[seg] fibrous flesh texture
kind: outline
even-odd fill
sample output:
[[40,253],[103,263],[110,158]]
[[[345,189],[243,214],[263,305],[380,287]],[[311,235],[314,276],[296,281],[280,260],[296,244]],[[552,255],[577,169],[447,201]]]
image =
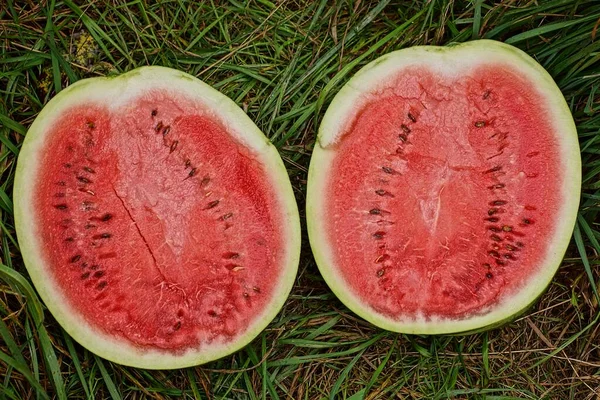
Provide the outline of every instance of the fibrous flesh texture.
[[564,201],[565,170],[557,131],[544,100],[518,68],[508,64],[483,62],[463,73],[445,75],[424,66],[408,66],[396,72],[362,96],[333,143],[326,148],[332,155],[320,206],[326,241],[336,273],[343,280],[346,290],[367,308],[392,321],[464,320],[487,313],[522,289],[539,274],[553,243]]

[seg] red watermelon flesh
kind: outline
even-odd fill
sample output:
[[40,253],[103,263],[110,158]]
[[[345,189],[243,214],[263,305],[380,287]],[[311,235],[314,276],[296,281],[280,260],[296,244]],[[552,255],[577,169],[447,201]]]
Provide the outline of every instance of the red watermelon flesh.
[[281,279],[281,266],[287,256],[281,230],[285,223],[268,171],[249,150],[230,135],[227,128],[209,109],[180,95],[160,90],[145,93],[117,111],[110,111],[108,106],[84,102],[68,110],[48,129],[46,149],[40,162],[39,184],[35,191],[37,219],[43,243],[42,253],[51,274],[75,313],[80,314],[94,329],[139,348],[160,349],[175,354],[208,345],[213,341],[227,343],[239,337],[273,299],[273,290]]
[[552,138],[554,128],[540,99],[527,80],[514,68],[493,64],[483,65],[460,77],[444,77],[423,68],[407,68],[386,83],[386,87],[363,105],[335,148],[337,153],[330,175],[335,177],[326,196],[326,224],[339,272],[356,295],[376,311],[390,317],[429,317],[454,318],[480,312],[520,288],[542,263],[555,228],[564,176],[560,167],[558,145]]

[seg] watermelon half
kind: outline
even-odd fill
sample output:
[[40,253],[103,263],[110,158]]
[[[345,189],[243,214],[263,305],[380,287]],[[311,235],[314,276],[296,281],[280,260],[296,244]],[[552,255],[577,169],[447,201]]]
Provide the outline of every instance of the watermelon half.
[[122,364],[147,368],[176,368],[204,363],[229,354],[250,342],[277,314],[290,291],[296,275],[300,246],[299,217],[290,182],[277,150],[233,101],[190,75],[163,67],[143,67],[117,77],[86,79],[73,84],[50,101],[32,125],[21,148],[14,187],[16,229],[24,262],[38,292],[55,318],[73,338],[97,355]]
[[458,333],[493,327],[507,321],[526,309],[547,287],[560,264],[573,232],[580,194],[581,162],[575,125],[564,98],[548,73],[523,51],[495,41],[483,40],[446,47],[414,47],[390,53],[365,66],[337,94],[323,118],[310,165],[308,184],[307,215],[310,242],[320,271],[333,291],[351,310],[379,327],[398,332],[426,334]]

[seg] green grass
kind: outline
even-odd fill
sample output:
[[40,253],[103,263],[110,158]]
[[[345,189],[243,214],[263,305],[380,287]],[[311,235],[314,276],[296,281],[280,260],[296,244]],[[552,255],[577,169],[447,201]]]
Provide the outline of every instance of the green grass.
[[[163,1],[161,6],[148,1],[3,0],[0,11],[0,399],[92,398],[301,399],[597,399],[600,393],[600,332],[597,290],[600,259],[598,216],[600,197],[600,5],[597,0],[479,1],[317,1]],[[529,313],[508,326],[480,334],[461,337],[431,337],[399,335],[379,330],[359,319],[338,302],[319,276],[305,236],[298,278],[287,304],[271,325],[250,345],[233,355],[204,366],[175,371],[150,371],[120,366],[98,358],[71,340],[45,310],[31,285],[20,256],[13,226],[12,186],[17,155],[26,130],[46,102],[59,91],[80,78],[120,73],[147,64],[170,66],[197,76],[235,100],[277,146],[285,161],[301,211],[304,206],[307,168],[318,124],[329,101],[359,67],[389,51],[413,45],[461,42],[479,38],[502,40],[528,52],[548,70],[563,91],[577,123],[584,165],[582,202],[571,248],[548,292]]]

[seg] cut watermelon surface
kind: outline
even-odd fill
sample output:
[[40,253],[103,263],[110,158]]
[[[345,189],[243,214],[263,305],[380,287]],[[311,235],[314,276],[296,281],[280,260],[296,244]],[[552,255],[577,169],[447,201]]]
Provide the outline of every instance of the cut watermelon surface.
[[41,296],[58,321],[78,341],[101,356],[120,363],[149,368],[173,368],[204,363],[236,350],[250,341],[276,316],[293,284],[299,256],[299,226],[297,210],[286,171],[274,147],[232,101],[191,76],[167,68],[145,67],[112,79],[101,78],[82,81],[65,90],[48,104],[30,129],[20,155],[15,186],[17,228],[25,263]]
[[418,47],[389,54],[364,67],[336,96],[323,119],[309,172],[307,211],[310,239],[319,268],[334,291],[347,306],[366,319],[386,329],[410,333],[454,333],[494,326],[518,314],[538,297],[551,280],[568,245],[578,207],[581,173],[579,150],[574,123],[560,91],[542,67],[516,48],[493,41],[478,41],[446,48]]

